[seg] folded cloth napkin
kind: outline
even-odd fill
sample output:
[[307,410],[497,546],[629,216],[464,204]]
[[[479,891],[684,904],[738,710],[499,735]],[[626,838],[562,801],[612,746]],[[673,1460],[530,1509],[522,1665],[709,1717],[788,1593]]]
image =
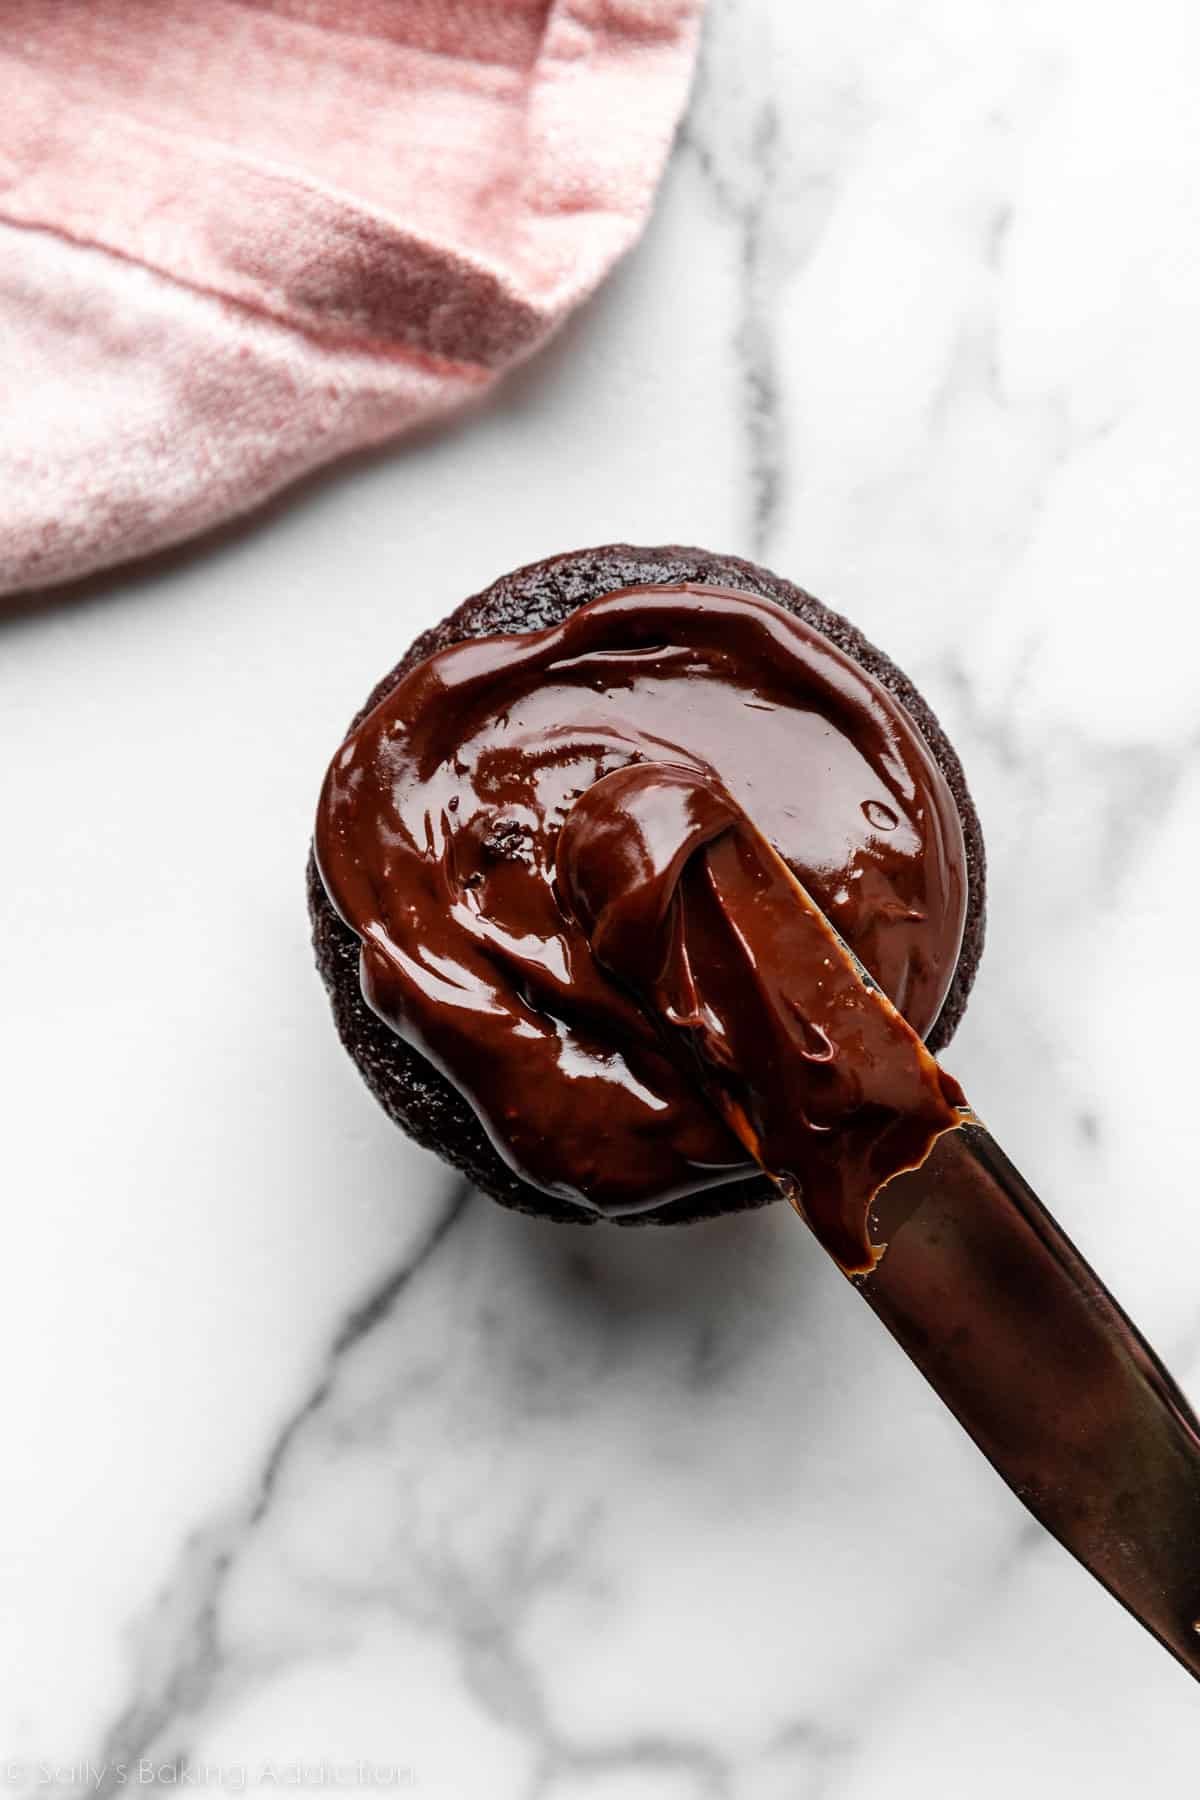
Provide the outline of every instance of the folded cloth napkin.
[[702,0],[4,0],[0,49],[0,593],[47,585],[168,545],[253,506],[313,466],[453,408],[537,346],[633,240],[649,208],[688,83]]

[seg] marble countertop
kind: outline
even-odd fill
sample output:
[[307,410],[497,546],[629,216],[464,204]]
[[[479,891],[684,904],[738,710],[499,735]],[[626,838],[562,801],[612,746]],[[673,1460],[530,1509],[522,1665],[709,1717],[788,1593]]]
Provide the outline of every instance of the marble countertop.
[[916,678],[960,748],[990,842],[990,939],[971,1011],[947,1060],[994,1131],[1199,1400],[1200,1115],[1188,1089],[1200,985],[1189,955],[1200,866],[1199,465],[1200,160],[1195,9],[1151,0],[1136,17],[1080,0],[850,0],[835,8],[714,0],[694,98],[649,235],[592,306],[479,414],[319,481],[247,529],[0,624],[6,831],[0,943],[6,1216],[0,1560],[0,1783],[15,1793],[174,1787],[407,1790],[445,1800],[864,1800],[900,1795],[1177,1797],[1195,1780],[1197,1688],[1026,1516],[786,1210],[659,1235],[541,1226],[475,1197],[387,1125],[337,1045],[308,949],[302,866],[317,782],[349,713],[417,630],[512,564],[605,539],[696,542],[761,558],[848,613]]

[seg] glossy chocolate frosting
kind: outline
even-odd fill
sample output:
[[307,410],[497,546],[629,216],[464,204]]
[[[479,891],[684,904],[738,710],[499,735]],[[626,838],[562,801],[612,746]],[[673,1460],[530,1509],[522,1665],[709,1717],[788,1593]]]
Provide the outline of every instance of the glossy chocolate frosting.
[[807,1220],[819,1239],[850,1275],[870,1272],[883,1249],[870,1241],[868,1214],[875,1195],[895,1175],[922,1165],[938,1135],[962,1123],[963,1095],[887,998],[870,983],[806,891],[738,805],[710,776],[667,763],[630,765],[596,782],[577,799],[558,838],[557,867],[559,891],[601,963],[660,1023],[669,1041],[731,1131]]
[[535,1186],[587,1208],[616,1214],[642,1210],[747,1173],[747,1151],[699,1088],[658,1018],[596,961],[587,931],[564,903],[554,878],[559,833],[575,801],[604,776],[630,765],[666,762],[709,779],[747,812],[919,1034],[933,1026],[955,970],[966,906],[963,835],[952,793],[906,711],[884,688],[824,637],[773,603],[741,592],[687,585],[630,589],[588,603],[548,630],[459,643],[413,668],[355,730],[330,765],[318,812],[315,848],[322,881],[334,907],[361,942],[361,990],[372,1009],[461,1089],[505,1161]]

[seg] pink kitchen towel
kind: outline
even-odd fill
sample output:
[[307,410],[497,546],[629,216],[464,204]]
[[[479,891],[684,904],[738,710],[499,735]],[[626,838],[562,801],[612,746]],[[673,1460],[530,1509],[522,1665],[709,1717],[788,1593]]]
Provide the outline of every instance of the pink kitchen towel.
[[44,586],[171,544],[252,507],[315,465],[456,408],[537,347],[632,242],[646,216],[686,94],[703,0],[5,0],[0,38],[0,593]]

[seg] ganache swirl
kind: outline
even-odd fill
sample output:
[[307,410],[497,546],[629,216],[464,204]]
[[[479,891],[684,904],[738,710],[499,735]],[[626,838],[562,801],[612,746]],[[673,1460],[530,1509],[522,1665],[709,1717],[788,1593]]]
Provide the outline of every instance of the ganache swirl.
[[558,887],[602,965],[645,1006],[733,1134],[796,1207],[847,1274],[869,1274],[884,1249],[870,1240],[869,1211],[877,1192],[898,1173],[921,1167],[938,1136],[963,1122],[965,1098],[889,1000],[871,983],[801,884],[747,816],[710,776],[668,764],[642,763],[603,777],[577,799],[558,838]]
[[558,840],[573,806],[594,785],[621,768],[665,764],[703,778],[745,812],[918,1034],[932,1028],[954,975],[966,912],[965,846],[955,801],[913,721],[895,697],[822,635],[769,600],[723,588],[683,585],[628,589],[588,603],[548,630],[461,642],[413,668],[345,741],[326,774],[314,833],[318,868],[333,907],[361,941],[361,988],[370,1007],[465,1094],[501,1155],[527,1181],[586,1209],[614,1214],[641,1211],[750,1172],[747,1153],[654,1010],[602,964],[556,878]]

